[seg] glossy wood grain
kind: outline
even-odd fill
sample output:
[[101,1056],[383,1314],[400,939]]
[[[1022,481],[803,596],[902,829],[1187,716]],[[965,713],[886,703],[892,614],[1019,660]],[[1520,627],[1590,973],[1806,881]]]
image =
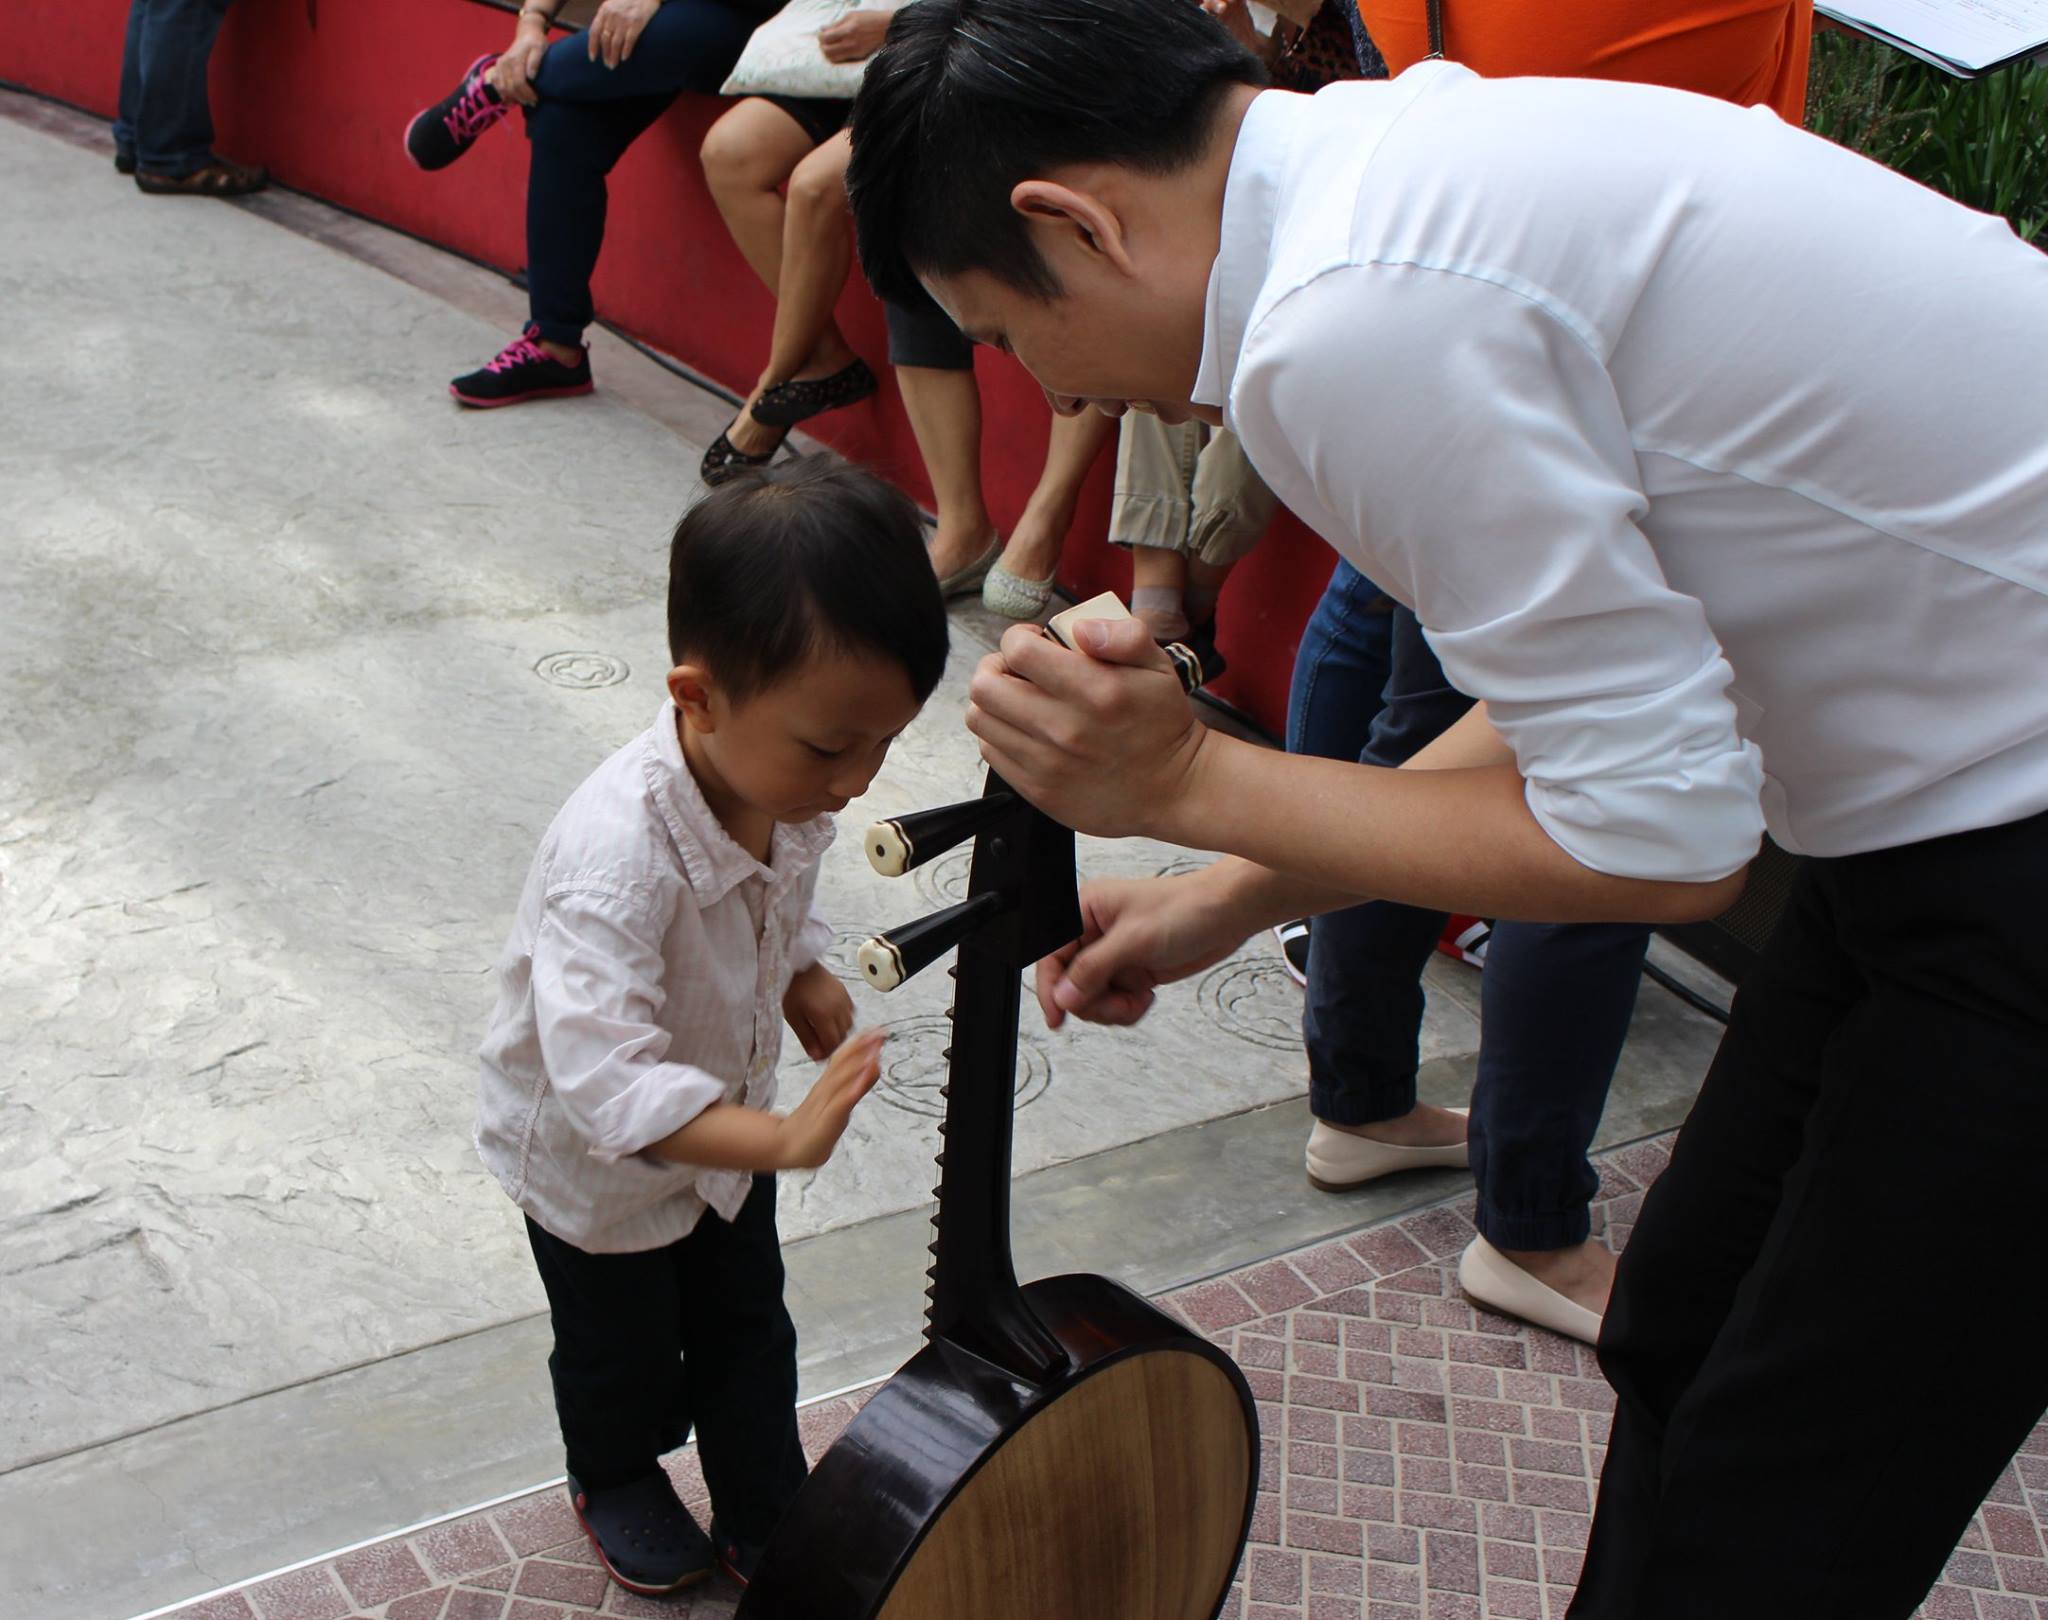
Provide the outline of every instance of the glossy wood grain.
[[1084,1381],[1025,1423],[967,1483],[916,1552],[879,1613],[882,1620],[1044,1620],[1207,1620],[1236,1557],[1251,1439],[1230,1379],[1210,1360],[1185,1351],[1163,1350],[1131,1357]]

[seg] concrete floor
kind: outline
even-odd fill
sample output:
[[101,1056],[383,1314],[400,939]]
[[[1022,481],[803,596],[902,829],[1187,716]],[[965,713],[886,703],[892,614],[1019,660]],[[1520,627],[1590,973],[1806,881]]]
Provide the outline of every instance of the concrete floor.
[[[0,94],[0,146],[13,212],[0,278],[15,330],[0,359],[0,870],[0,1277],[0,1613],[114,1619],[531,1483],[555,1471],[538,1292],[509,1207],[468,1147],[474,1057],[492,964],[535,841],[564,795],[659,705],[665,538],[728,406],[601,335],[595,399],[502,413],[456,411],[441,379],[496,352],[523,305],[504,280],[301,199],[275,194],[241,206],[142,197],[107,166],[104,125]],[[1444,1194],[1452,1176],[1336,1201],[1303,1186],[1299,994],[1263,941],[1169,997],[1142,1033],[1028,1028],[1017,1155],[1020,1270],[1100,1268],[1157,1291]],[[888,1372],[916,1335],[945,978],[928,974],[891,999],[860,989],[862,1018],[893,1025],[889,1076],[825,1171],[786,1179],[782,1212],[810,1393]],[[979,768],[959,721],[965,673],[998,627],[963,609],[948,680],[846,826],[974,792]],[[1620,1142],[1675,1123],[1703,1069],[1716,1026],[1648,988],[1602,1140]],[[942,861],[909,884],[875,879],[849,835],[828,859],[823,893],[850,941],[949,898],[965,867]],[[1475,976],[1444,961],[1431,969],[1428,1090],[1462,1096],[1478,1034]],[[1084,870],[1150,873],[1188,859],[1164,846],[1088,844]],[[792,1098],[812,1072],[798,1053],[783,1077]]]

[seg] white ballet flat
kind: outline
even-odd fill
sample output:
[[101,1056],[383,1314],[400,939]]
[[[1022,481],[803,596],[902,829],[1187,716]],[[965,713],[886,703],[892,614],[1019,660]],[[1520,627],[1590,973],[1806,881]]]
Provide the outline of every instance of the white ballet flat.
[[[1306,1168],[1309,1181],[1320,1190],[1341,1193],[1394,1173],[1425,1168],[1468,1166],[1468,1144],[1463,1142],[1439,1147],[1393,1145],[1358,1136],[1317,1121],[1306,1146]],[[1464,1116],[1469,1110],[1448,1110]]]
[[1054,582],[1051,577],[1041,580],[1026,580],[1009,570],[998,560],[990,568],[981,585],[982,605],[998,615],[1021,622],[1036,620],[1043,614],[1050,601]]
[[1597,1344],[1602,1324],[1602,1316],[1568,1298],[1509,1260],[1483,1237],[1476,1237],[1461,1255],[1458,1274],[1461,1287],[1474,1301],[1504,1315],[1515,1317],[1588,1344]]

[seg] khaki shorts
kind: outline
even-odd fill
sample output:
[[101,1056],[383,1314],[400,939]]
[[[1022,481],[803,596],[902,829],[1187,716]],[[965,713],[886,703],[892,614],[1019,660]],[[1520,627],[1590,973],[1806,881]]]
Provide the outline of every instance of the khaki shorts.
[[1115,544],[1171,550],[1219,567],[1234,563],[1254,549],[1278,508],[1278,501],[1254,471],[1234,434],[1196,421],[1172,427],[1146,412],[1130,411],[1121,420],[1109,539]]

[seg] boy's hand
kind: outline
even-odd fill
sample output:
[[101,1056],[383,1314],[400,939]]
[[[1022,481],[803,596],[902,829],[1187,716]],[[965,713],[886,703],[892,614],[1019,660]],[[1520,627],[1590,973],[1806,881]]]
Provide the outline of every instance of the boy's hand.
[[858,1034],[835,1052],[806,1097],[780,1124],[778,1168],[813,1169],[828,1161],[848,1124],[852,1110],[879,1079],[879,1055],[885,1035],[878,1029]]
[[835,975],[820,962],[794,976],[782,1004],[787,1022],[807,1055],[815,1061],[823,1060],[844,1041],[852,1028],[854,1009],[850,995]]

